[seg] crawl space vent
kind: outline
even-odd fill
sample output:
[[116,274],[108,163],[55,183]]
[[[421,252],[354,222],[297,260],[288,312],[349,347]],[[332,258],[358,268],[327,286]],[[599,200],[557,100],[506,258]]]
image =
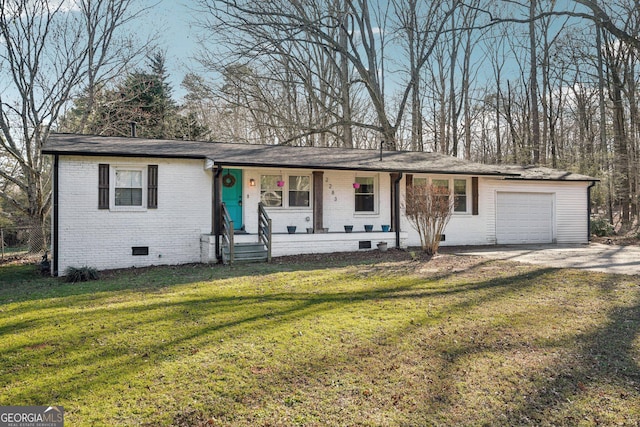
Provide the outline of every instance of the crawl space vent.
[[371,241],[359,241],[359,249],[371,249]]
[[132,247],[132,255],[135,256],[145,256],[149,254],[149,248],[145,246],[146,247]]

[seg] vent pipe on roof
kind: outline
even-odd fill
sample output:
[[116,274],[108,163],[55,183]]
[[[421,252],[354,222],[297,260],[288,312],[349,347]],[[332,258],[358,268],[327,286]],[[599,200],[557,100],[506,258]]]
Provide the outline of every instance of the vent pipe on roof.
[[136,126],[137,123],[135,121],[131,121],[130,123],[131,129],[131,137],[135,138],[137,137]]
[[380,159],[378,160],[382,161],[383,159],[383,149],[385,142],[384,140],[380,142]]

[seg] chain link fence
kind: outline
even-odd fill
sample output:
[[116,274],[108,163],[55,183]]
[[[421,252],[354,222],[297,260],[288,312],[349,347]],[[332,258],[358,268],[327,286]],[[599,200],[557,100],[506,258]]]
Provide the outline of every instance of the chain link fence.
[[42,256],[45,252],[49,251],[50,244],[49,239],[49,233],[44,230],[39,226],[23,226],[19,227],[4,227],[0,228],[0,259],[3,260],[12,258],[27,257],[33,257]]

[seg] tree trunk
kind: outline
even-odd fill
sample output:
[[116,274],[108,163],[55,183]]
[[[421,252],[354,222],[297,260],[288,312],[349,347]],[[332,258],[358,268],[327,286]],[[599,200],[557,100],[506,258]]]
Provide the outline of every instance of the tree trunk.
[[540,129],[538,105],[537,62],[537,48],[535,22],[534,18],[536,14],[537,4],[537,0],[530,0],[529,19],[530,63],[530,94],[531,116],[531,135],[532,161],[534,165],[540,163]]
[[455,28],[455,16],[451,14],[451,51],[449,76],[450,80],[449,85],[449,129],[451,137],[451,152],[452,156],[456,157],[458,153],[458,114],[455,77],[457,64],[458,41],[457,32]]
[[347,31],[349,23],[348,20],[346,0],[344,0],[344,6],[341,2],[342,11],[344,14],[342,18],[342,23],[339,35],[339,43],[342,48],[340,55],[340,73],[341,93],[342,119],[343,121],[342,130],[343,145],[348,148],[353,148],[352,119],[350,88],[350,82],[349,61],[346,53],[348,50],[348,36]]
[[613,105],[614,152],[616,161],[615,168],[616,198],[621,209],[620,218],[622,228],[626,229],[630,224],[629,158],[625,123],[624,106],[622,95],[623,91],[623,84],[618,66],[609,67],[609,72],[611,80],[611,85],[610,92]]
[[500,110],[500,106],[501,96],[500,83],[499,78],[497,82],[498,86],[498,90],[496,96],[496,106],[495,113],[496,129],[495,133],[496,141],[496,160],[497,164],[502,164],[502,146],[500,124],[501,115]]

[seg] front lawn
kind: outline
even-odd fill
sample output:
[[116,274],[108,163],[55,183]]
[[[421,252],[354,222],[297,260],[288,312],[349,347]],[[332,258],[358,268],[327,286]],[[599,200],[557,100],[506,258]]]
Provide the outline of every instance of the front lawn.
[[391,250],[385,257],[374,251],[369,258],[344,256],[277,260],[272,264],[164,267],[108,273],[99,281],[75,284],[36,276],[34,266],[0,265],[0,405],[64,405],[66,425],[227,425],[231,426],[350,425],[393,426],[436,425],[635,425],[640,418],[640,276],[621,276],[443,255],[426,262]]

